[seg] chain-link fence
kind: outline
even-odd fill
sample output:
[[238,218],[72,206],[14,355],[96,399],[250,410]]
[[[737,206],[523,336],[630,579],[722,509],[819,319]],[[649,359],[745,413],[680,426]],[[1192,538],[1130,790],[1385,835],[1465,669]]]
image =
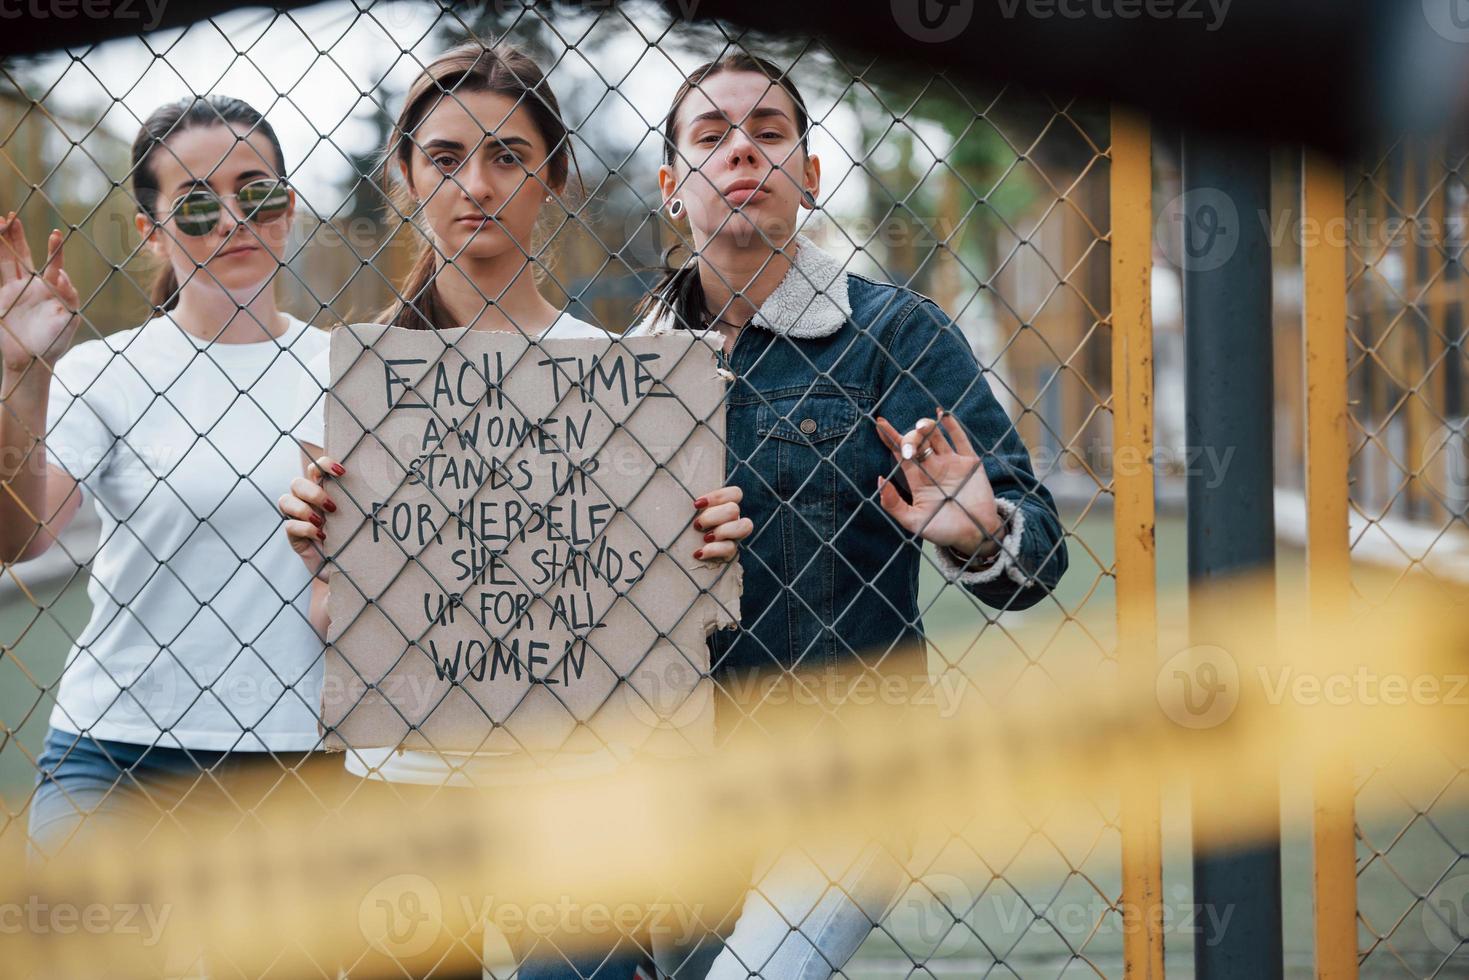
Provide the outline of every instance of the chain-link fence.
[[[155,829],[199,810],[253,812],[232,781],[239,770],[277,770],[306,813],[350,818],[353,799],[387,793],[411,806],[441,790],[513,788],[502,765],[534,748],[625,751],[609,705],[647,729],[715,716],[713,737],[767,725],[780,698],[746,681],[745,667],[808,690],[811,667],[905,680],[888,696],[970,713],[1066,684],[1156,670],[1152,655],[1187,642],[1155,591],[1185,582],[1183,484],[1191,468],[1229,464],[1185,445],[1180,235],[1173,206],[1179,183],[1171,151],[1153,169],[1148,128],[1084,101],[966,83],[822,43],[673,20],[662,5],[330,3],[288,11],[241,10],[184,28],[0,65],[3,210],[15,210],[39,267],[47,229],[59,227],[81,322],[36,426],[21,373],[6,367],[8,516],[26,505],[18,471],[59,471],[29,500],[30,526],[0,584],[0,787],[6,860],[44,860],[115,817]],[[1099,799],[1085,821],[1018,813],[1010,835],[966,832],[754,867],[729,911],[670,906],[623,921],[599,905],[599,942],[621,974],[798,976],[792,956],[850,976],[1119,975],[1180,968],[1228,922],[1192,906],[1186,881],[1163,880],[1158,799]],[[1457,578],[1464,454],[1458,372],[1462,186],[1453,152],[1409,154],[1401,146],[1350,184],[1350,210],[1439,229],[1425,245],[1392,235],[1351,245],[1354,556]],[[708,355],[730,387],[718,411],[663,374],[684,414],[597,402],[539,456],[541,482],[576,485],[625,519],[583,539],[514,478],[518,461],[598,374],[554,363],[538,391],[504,381],[545,354],[568,358],[607,331],[611,350],[653,352],[630,338],[669,249],[674,266],[699,271],[701,316],[728,334]],[[1440,815],[1463,812],[1461,761],[1446,757],[1444,791],[1432,799],[1396,798],[1403,820],[1359,830],[1358,902],[1363,973],[1455,976],[1467,843]],[[408,873],[363,899],[365,951],[321,973],[447,976],[467,955],[498,977],[565,962],[566,911],[540,946],[482,906],[487,896],[443,896]],[[491,487],[541,520],[541,545],[583,550],[547,570],[511,561],[516,534],[470,533],[462,586],[446,579],[466,497]],[[992,493],[893,457],[880,441],[879,418],[906,432],[939,407],[955,413],[982,460]],[[511,596],[477,628],[482,657],[441,656],[446,606],[402,622],[386,597],[406,582],[408,594]],[[750,529],[695,525],[690,500],[715,488],[678,479],[674,465],[713,432]],[[429,402],[439,431],[406,448],[342,392],[353,370]],[[711,595],[729,607],[733,567],[687,556],[718,528],[741,537],[738,628],[710,633],[708,657],[668,638],[699,626]],[[155,106],[197,95],[232,95],[260,112],[280,144],[218,104],[161,132],[167,152],[140,163],[129,148]],[[504,40],[545,75],[527,84],[524,68],[467,85],[422,78],[455,45]],[[529,342],[491,372],[491,349],[451,328],[430,355],[349,326],[403,315],[402,325],[499,327]],[[629,573],[600,615],[576,610],[567,576],[614,579],[591,553],[600,544],[662,562],[656,595]],[[278,507],[302,469],[301,446],[332,448],[365,471],[301,479],[297,545],[339,558],[318,580],[287,546]],[[504,650],[529,613],[560,624],[567,653],[540,661]],[[624,487],[584,465],[630,431],[637,461]],[[410,665],[438,683],[413,708],[378,693]],[[1300,458],[1306,417],[1282,397],[1277,459]],[[994,496],[997,532],[939,518]],[[829,265],[784,264],[775,248],[796,230]],[[510,435],[465,441],[472,410],[489,407]],[[458,447],[459,475],[425,478],[426,450]],[[178,271],[177,306],[151,319],[160,268]],[[768,59],[778,78],[748,60],[684,84],[694,67],[732,55]],[[1276,377],[1300,376],[1297,337],[1282,329]],[[589,701],[545,682],[572,675],[608,681]],[[1387,759],[1358,792],[1393,795]],[[945,506],[902,522],[930,483]],[[1285,880],[1287,908],[1310,900],[1304,873]],[[233,971],[185,953],[166,970]],[[259,261],[272,273],[267,290],[232,267]],[[516,670],[508,701],[492,691],[496,669]],[[139,167],[170,184],[139,198]],[[1293,465],[1281,465],[1284,498],[1300,500]],[[224,127],[223,148],[179,142]],[[1289,290],[1275,304],[1283,325],[1296,320]],[[967,541],[999,557],[962,564]],[[898,500],[873,486],[877,475],[904,485]],[[414,505],[398,535],[392,504]],[[367,636],[381,660],[353,660]],[[779,300],[742,307],[739,290]],[[939,460],[963,446],[939,436]],[[272,212],[287,186],[294,211]]]
[[[664,113],[691,67],[734,51],[758,55],[789,71],[806,103],[808,152],[821,159],[820,183],[800,230],[848,272],[931,296],[976,360],[1060,510],[1054,530],[1044,527],[1051,499],[1015,482],[1043,562],[1069,546],[1073,566],[1062,585],[1020,610],[993,586],[987,602],[942,576],[930,551],[920,556],[914,608],[929,640],[927,670],[950,710],[974,710],[1062,673],[1106,671],[1114,653],[1107,491],[1107,116],[1094,108],[1002,90],[978,91],[802,41],[674,24],[660,8],[633,4],[589,12],[542,5],[487,7],[328,4],[288,13],[243,11],[176,31],[6,65],[6,192],[33,246],[50,226],[66,227],[65,267],[81,298],[80,350],[113,336],[108,363],[137,361],[149,405],[174,410],[184,422],[162,460],[141,429],[115,424],[118,447],[56,547],[10,569],[6,598],[7,838],[12,852],[35,826],[37,770],[57,767],[46,733],[66,732],[60,758],[78,761],[75,730],[110,747],[136,729],[143,756],[111,764],[134,772],[96,799],[59,794],[78,816],[57,846],[81,846],[89,823],[141,796],[145,823],[170,820],[188,799],[155,793],[142,772],[174,746],[240,755],[264,742],[282,770],[301,765],[290,740],[254,739],[325,658],[251,658],[288,619],[300,646],[308,600],[256,535],[146,542],[136,574],[149,584],[169,579],[175,638],[144,624],[130,654],[104,663],[90,649],[146,602],[148,584],[115,597],[86,566],[101,524],[100,555],[139,535],[152,493],[170,498],[178,523],[210,529],[235,489],[260,497],[282,493],[222,442],[229,411],[200,419],[184,378],[159,382],[145,333],[158,254],[143,247],[132,216],[155,202],[138,202],[128,143],[155,105],[194,93],[233,95],[256,107],[278,135],[296,208],[275,281],[281,309],[323,328],[368,319],[403,296],[418,252],[463,265],[425,214],[392,193],[405,183],[385,150],[414,81],[440,53],[467,39],[507,39],[544,69],[577,162],[565,184],[521,164],[520,180],[548,193],[520,254],[549,304],[614,335],[627,330],[666,247],[693,236],[692,217],[672,217],[658,195]],[[1075,964],[1119,974],[1122,943],[1116,804],[1099,801],[1093,834],[1060,839],[1041,820],[1010,839],[924,841],[888,894],[892,905],[855,957],[849,971],[1020,972]],[[826,487],[841,502],[871,492],[854,481],[870,463],[873,414],[902,412],[854,375],[843,398],[782,402],[773,372],[746,394],[775,426],[759,440],[773,449],[740,480],[788,536],[834,533],[846,539],[798,559],[813,568],[852,562],[858,532],[824,525],[812,490],[786,484],[783,468],[815,451],[848,487]],[[814,622],[817,648],[852,645],[837,627],[843,613],[800,566],[763,578],[746,543],[745,581],[789,591],[778,612],[747,590],[745,632],[765,638],[751,607]],[[255,587],[253,637],[224,615],[232,673],[183,662],[193,627],[247,578]],[[254,683],[266,710],[239,721],[239,735],[188,745],[188,713],[232,683]],[[253,406],[280,422],[265,388],[310,365],[304,348],[275,340],[277,377],[240,385],[232,363],[222,364],[218,408]],[[844,570],[860,577],[861,602],[884,602],[909,619],[891,553]],[[86,681],[103,709],[95,719],[74,718],[64,688],[91,662]],[[795,352],[796,385],[828,380],[833,369],[784,335],[772,341]],[[159,485],[119,500],[105,483],[121,468],[143,468]],[[190,314],[188,292],[227,285],[206,261],[184,283],[177,319]],[[178,575],[194,545],[234,575]],[[936,366],[922,348],[877,351],[878,362],[916,355],[920,387]],[[129,383],[95,375],[73,394],[78,405],[105,401],[94,385]],[[428,749],[468,782],[464,761],[427,736]],[[87,586],[113,619],[87,630]],[[445,169],[440,182],[469,199],[472,176]],[[219,338],[194,354],[205,362],[235,355]],[[424,631],[405,626],[394,636],[400,660]],[[478,932],[446,918],[446,934],[478,947]],[[184,474],[206,466],[214,492],[199,494]],[[492,970],[514,955],[493,939],[484,946]],[[826,865],[828,904],[842,896],[841,872]],[[352,752],[366,777],[394,764]],[[924,401],[969,396],[975,376]],[[438,150],[410,131],[410,155]],[[472,97],[451,92],[444,100],[470,113]],[[889,313],[863,313],[875,337]],[[67,429],[53,429],[49,451],[59,456]],[[733,916],[700,924],[727,936]],[[299,460],[288,434],[274,449]],[[367,507],[333,490],[340,508]],[[904,431],[918,419],[891,418]]]
[[[1350,542],[1356,565],[1379,573],[1358,576],[1353,589],[1365,609],[1377,608],[1406,583],[1417,579],[1446,587],[1463,581],[1465,537],[1464,348],[1464,147],[1459,136],[1411,137],[1380,148],[1347,172],[1348,262],[1348,371],[1351,449]],[[1430,784],[1404,787],[1390,746],[1379,757],[1362,760],[1357,775],[1357,805],[1370,813],[1357,825],[1358,943],[1363,973],[1386,976],[1455,976],[1463,972],[1465,895],[1469,893],[1466,758],[1458,746],[1445,746]],[[1452,592],[1443,589],[1446,614],[1458,615]]]

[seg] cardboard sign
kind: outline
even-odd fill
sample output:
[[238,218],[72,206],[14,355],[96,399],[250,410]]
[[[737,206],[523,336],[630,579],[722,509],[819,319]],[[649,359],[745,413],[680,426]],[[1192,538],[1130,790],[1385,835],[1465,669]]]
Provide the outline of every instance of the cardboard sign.
[[331,342],[332,390],[326,395],[326,451],[347,468],[333,490],[339,509],[329,520],[330,620],[321,721],[330,747],[405,747],[518,754],[698,750],[712,741],[713,705],[705,635],[739,621],[740,567],[693,559],[703,534],[692,527],[695,498],[725,484],[724,392],[714,350],[696,337],[531,341],[518,334],[484,331],[420,331],[373,325],[337,328]]

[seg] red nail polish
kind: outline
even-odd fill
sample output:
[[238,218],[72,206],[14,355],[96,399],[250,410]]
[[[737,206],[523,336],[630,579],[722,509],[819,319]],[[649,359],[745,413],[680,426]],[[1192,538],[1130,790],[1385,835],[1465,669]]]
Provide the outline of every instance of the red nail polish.
[[317,536],[320,541],[326,541],[326,536],[324,530],[319,530]]
[[703,559],[703,549],[698,549],[694,554],[694,558],[697,560]]
[[345,468],[339,464],[334,463],[331,467],[334,474],[338,476],[345,475]]
[[712,532],[705,534],[704,539],[703,539],[705,543],[712,543],[715,539],[715,534]]
[[706,497],[702,497],[697,499],[694,503],[695,509],[702,509],[708,506],[708,501]]
[[337,508],[333,501],[326,499],[323,504],[324,509],[329,512],[336,512]]
[[319,528],[323,526],[323,520],[319,515],[312,513],[309,517],[310,521]]

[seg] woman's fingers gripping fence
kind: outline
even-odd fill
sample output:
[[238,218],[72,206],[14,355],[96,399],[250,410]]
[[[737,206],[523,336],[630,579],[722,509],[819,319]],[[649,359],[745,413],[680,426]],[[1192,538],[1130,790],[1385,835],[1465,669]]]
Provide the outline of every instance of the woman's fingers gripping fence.
[[[875,426],[880,439],[892,454],[894,460],[901,468],[905,476],[911,479],[918,474],[918,467],[913,461],[914,455],[911,448],[913,444],[905,441],[905,436],[884,417],[878,416],[875,421]],[[909,455],[904,455],[905,446],[909,448]]]
[[956,416],[949,412],[939,410],[939,422],[947,434],[955,449],[960,455],[977,456],[974,450],[966,432]]

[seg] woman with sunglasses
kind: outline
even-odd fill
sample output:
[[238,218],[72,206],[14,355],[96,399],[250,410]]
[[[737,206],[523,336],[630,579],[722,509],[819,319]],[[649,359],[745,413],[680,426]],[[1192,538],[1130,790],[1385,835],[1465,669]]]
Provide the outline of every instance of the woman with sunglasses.
[[[797,675],[826,674],[850,683],[896,678],[909,684],[876,689],[919,691],[929,678],[918,591],[920,565],[926,561],[985,605],[1020,610],[1044,600],[1067,568],[1064,534],[1051,495],[1035,477],[1028,451],[991,390],[960,330],[935,302],[905,287],[857,275],[800,232],[800,212],[816,210],[822,169],[808,147],[809,115],[791,77],[769,62],[740,52],[698,67],[683,82],[666,117],[659,185],[668,214],[687,220],[694,258],[666,269],[644,303],[645,317],[631,333],[649,335],[692,329],[717,342],[735,379],[727,399],[728,466],[755,530],[743,547],[742,629],[711,634],[711,663],[722,690],[755,692],[721,704],[720,729],[733,729],[742,712],[752,724],[780,724],[760,703],[768,681],[793,684]],[[904,843],[819,842],[766,857],[710,977],[822,980],[841,970],[906,883]]]
[[11,213],[0,227],[0,350],[5,358],[0,412],[0,558],[22,562],[54,547],[86,496],[94,500],[102,533],[88,585],[92,616],[70,653],[56,693],[29,822],[33,857],[49,855],[89,828],[121,820],[168,821],[198,808],[228,806],[219,780],[264,765],[275,775],[327,757],[305,754],[316,748],[322,646],[309,621],[309,577],[280,535],[273,497],[299,470],[299,451],[289,436],[305,363],[327,347],[327,335],[277,308],[273,280],[283,261],[295,203],[278,139],[260,113],[239,99],[211,96],[164,105],[148,116],[132,147],[132,180],[142,245],[162,267],[151,292],[152,317],[141,326],[69,347],[78,324],[79,297],[63,268],[61,231],[52,231],[43,267],[35,270],[20,220]]

